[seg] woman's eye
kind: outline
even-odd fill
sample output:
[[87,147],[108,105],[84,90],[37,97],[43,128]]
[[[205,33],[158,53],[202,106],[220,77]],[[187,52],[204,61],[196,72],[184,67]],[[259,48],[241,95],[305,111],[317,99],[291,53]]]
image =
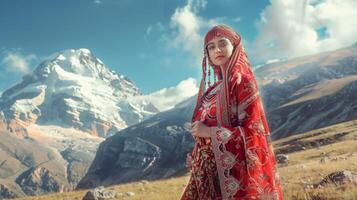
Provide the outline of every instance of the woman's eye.
[[213,50],[214,48],[214,46],[208,46],[208,50]]

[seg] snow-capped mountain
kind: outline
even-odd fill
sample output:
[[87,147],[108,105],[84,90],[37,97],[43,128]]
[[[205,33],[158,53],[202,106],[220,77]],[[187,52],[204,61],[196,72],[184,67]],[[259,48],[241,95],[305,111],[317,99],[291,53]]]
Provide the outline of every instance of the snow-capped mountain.
[[14,120],[27,124],[35,123],[40,124],[52,124],[59,125],[63,127],[73,127],[80,130],[104,137],[136,123],[158,112],[154,105],[142,98],[135,98],[141,95],[140,91],[130,79],[113,71],[111,71],[97,58],[87,49],[79,49],[75,50],[71,49],[60,52],[53,55],[47,60],[41,63],[31,74],[24,76],[22,82],[5,91],[0,100],[0,108],[4,113],[7,121]]
[[3,92],[0,101],[0,199],[42,194],[72,190],[84,175],[93,159],[100,143],[108,136],[118,131],[143,120],[158,112],[155,106],[142,97],[140,91],[130,79],[109,69],[87,49],[79,49],[75,50],[67,50],[54,54],[48,59],[43,62],[30,74],[26,75],[20,83]]

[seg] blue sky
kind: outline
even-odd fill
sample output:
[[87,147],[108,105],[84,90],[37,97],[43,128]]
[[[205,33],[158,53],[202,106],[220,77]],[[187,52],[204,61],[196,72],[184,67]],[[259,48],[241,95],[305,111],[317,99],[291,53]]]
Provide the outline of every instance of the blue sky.
[[[88,48],[110,68],[131,78],[145,94],[166,87],[174,86],[186,78],[199,76],[197,66],[189,66],[193,64],[191,52],[182,51],[181,47],[171,47],[164,38],[174,34],[175,28],[170,28],[171,18],[177,8],[186,6],[187,2],[182,0],[169,1],[165,0],[141,1],[117,0],[103,0],[98,2],[89,0],[71,0],[57,1],[39,0],[31,1],[9,0],[1,0],[0,5],[0,21],[1,25],[0,42],[3,58],[8,51],[15,52],[23,56],[34,54],[39,59],[31,59],[29,68],[33,68],[42,58],[62,50],[72,48]],[[237,29],[241,29],[241,33],[252,39],[256,33],[253,22],[258,19],[259,14],[268,2],[264,1],[218,1],[207,2],[206,9],[201,9],[202,16],[209,18],[226,17],[228,22]],[[0,90],[5,90],[12,81],[3,76],[1,78]],[[240,24],[232,19],[239,18],[245,18]],[[6,67],[3,62],[0,66],[3,74]],[[10,72],[20,79],[21,73]],[[250,9],[239,8],[244,6]]]
[[[352,0],[348,0],[341,2],[334,0],[293,0],[289,1],[279,0],[154,0],[147,1],[123,0],[35,0],[31,1],[19,0],[0,0],[0,91],[3,91],[15,83],[20,81],[22,76],[35,68],[37,64],[51,54],[67,49],[88,48],[110,68],[131,78],[145,95],[168,89],[174,90],[185,79],[187,87],[195,88],[200,75],[199,62],[202,50],[202,37],[209,28],[218,23],[225,23],[233,27],[242,35],[244,44],[252,63],[254,67],[265,63],[338,48],[352,44],[356,41],[357,28],[351,27],[356,23],[357,15],[354,10],[356,3]],[[331,10],[331,6],[342,12],[336,13]]]

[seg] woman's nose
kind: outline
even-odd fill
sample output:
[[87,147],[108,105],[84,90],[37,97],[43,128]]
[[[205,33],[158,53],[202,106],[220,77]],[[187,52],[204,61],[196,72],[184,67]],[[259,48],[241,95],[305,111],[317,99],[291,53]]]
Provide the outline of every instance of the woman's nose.
[[221,48],[217,47],[216,50],[216,52],[221,52],[222,51]]

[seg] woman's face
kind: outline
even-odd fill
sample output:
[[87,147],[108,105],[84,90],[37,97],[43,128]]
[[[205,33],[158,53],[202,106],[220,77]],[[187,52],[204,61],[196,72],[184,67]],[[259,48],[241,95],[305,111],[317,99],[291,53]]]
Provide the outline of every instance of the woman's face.
[[229,39],[224,37],[217,37],[218,36],[215,37],[207,43],[207,49],[209,57],[211,61],[214,65],[221,66],[227,63],[229,60],[232,54],[233,50],[233,46]]

